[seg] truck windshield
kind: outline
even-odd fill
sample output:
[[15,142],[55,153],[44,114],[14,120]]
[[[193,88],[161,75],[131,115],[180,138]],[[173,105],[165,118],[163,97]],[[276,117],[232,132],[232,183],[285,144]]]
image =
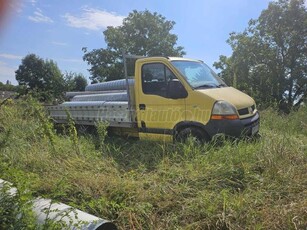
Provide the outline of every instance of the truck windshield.
[[227,85],[205,64],[201,62],[193,61],[179,61],[175,60],[177,61],[172,61],[172,63],[179,71],[185,78],[191,86],[195,89],[217,88],[222,87],[226,87]]

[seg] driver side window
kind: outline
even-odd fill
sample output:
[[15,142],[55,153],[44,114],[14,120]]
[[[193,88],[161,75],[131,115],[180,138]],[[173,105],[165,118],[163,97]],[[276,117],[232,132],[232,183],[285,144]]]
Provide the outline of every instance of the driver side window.
[[148,64],[144,64],[142,67],[142,85],[143,93],[145,94],[158,95],[164,97],[168,97],[168,82],[174,79],[177,79],[175,75],[170,71],[168,67],[161,63],[152,63]]

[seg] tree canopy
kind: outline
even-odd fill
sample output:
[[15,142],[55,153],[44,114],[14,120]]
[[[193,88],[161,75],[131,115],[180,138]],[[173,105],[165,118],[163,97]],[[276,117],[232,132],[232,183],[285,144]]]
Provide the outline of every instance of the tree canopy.
[[53,98],[57,98],[61,97],[65,89],[65,82],[60,70],[55,62],[51,60],[44,60],[34,54],[29,54],[23,58],[21,64],[16,72],[16,79],[21,86],[25,87],[26,91],[32,90],[32,92],[36,92],[36,94],[41,100],[46,101],[50,100]]
[[86,86],[87,86],[87,79],[82,75],[84,74],[71,72],[67,72],[64,74],[64,78],[66,83],[66,91],[84,91]]
[[170,21],[158,13],[152,13],[147,10],[141,12],[134,10],[123,21],[123,25],[116,27],[109,27],[103,32],[107,46],[107,48],[95,49],[89,52],[87,48],[83,48],[84,54],[83,58],[91,67],[89,70],[92,76],[90,78],[93,82],[118,79],[123,78],[124,72],[123,73],[122,54],[125,53],[146,56],[181,56],[185,54],[182,46],[176,46],[177,42],[177,35],[170,33],[176,23],[174,21]]
[[228,41],[233,51],[231,57],[221,56],[219,61],[214,64],[216,68],[221,69],[220,75],[227,83],[247,92],[255,98],[260,103],[266,103],[277,102],[281,110],[288,111],[293,107],[297,107],[307,98],[307,15],[306,8],[303,0],[280,0],[269,3],[268,9],[263,10],[258,19],[254,20],[250,20],[248,27],[241,33],[231,33]]

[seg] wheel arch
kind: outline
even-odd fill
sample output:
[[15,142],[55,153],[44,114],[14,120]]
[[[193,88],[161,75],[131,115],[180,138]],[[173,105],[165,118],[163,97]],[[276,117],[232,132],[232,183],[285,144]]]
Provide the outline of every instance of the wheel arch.
[[196,128],[202,131],[205,136],[210,140],[211,140],[211,137],[206,130],[206,126],[203,124],[198,122],[190,121],[183,121],[176,124],[173,130],[174,130],[173,134],[175,139],[179,132],[186,128]]

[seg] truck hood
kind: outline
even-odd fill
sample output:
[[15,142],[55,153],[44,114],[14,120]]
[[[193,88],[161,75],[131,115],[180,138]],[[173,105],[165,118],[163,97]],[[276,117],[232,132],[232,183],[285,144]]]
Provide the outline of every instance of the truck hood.
[[221,88],[208,89],[200,90],[196,90],[214,99],[215,100],[219,101],[221,100],[226,101],[232,104],[238,109],[246,108],[247,107],[251,106],[256,103],[255,102],[251,97],[244,93],[232,87],[225,87]]

